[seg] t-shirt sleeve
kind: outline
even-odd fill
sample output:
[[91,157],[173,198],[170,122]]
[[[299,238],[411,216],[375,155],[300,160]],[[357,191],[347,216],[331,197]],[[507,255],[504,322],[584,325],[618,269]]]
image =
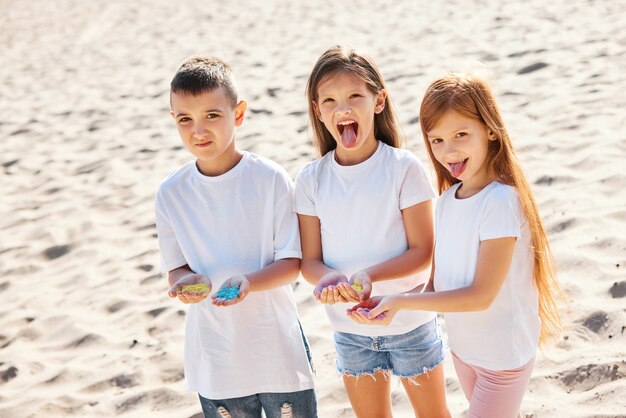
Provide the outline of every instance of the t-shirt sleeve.
[[307,166],[296,176],[293,200],[293,207],[294,211],[302,215],[317,216],[313,190],[313,179],[311,166]]
[[401,186],[399,201],[399,206],[401,210],[422,202],[429,200],[435,197],[434,191],[427,174],[423,166],[417,157],[410,158],[411,159]]
[[158,192],[155,202],[155,212],[156,226],[160,250],[161,264],[161,271],[165,273],[187,264],[187,262],[177,240],[175,232],[172,226],[162,194]]
[[520,238],[523,219],[520,203],[517,194],[512,187],[507,189],[498,189],[492,192],[486,201],[479,229],[479,236],[481,241],[485,240],[509,237]]
[[297,216],[292,207],[293,193],[293,183],[285,172],[276,182],[274,210],[274,261],[286,258],[302,258],[298,221]]

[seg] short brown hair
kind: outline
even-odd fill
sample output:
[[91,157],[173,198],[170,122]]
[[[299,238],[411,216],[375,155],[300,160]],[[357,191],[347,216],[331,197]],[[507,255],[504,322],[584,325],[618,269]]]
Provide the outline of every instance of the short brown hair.
[[219,58],[207,56],[192,56],[183,61],[173,78],[170,85],[170,91],[177,94],[181,93],[186,94],[196,95],[219,88],[223,89],[225,94],[234,108],[237,104],[238,100],[234,76],[231,67]]

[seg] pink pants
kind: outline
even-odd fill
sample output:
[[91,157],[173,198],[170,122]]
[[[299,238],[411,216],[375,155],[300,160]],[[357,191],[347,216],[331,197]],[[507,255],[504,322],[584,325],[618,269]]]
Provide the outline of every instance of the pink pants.
[[515,369],[494,371],[468,364],[464,362],[452,352],[454,366],[464,393],[470,404],[467,418],[515,418],[520,416],[519,411],[524,393],[529,383],[534,364],[535,358],[531,359],[526,365]]

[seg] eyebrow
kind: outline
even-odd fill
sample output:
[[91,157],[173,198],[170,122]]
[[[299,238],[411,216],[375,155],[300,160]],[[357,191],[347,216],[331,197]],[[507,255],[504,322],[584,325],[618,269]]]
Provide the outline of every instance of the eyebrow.
[[[220,109],[211,109],[203,111],[203,113],[221,113],[224,111]],[[175,117],[177,118],[181,116],[185,116],[189,115],[189,113],[181,112],[179,113],[175,113]]]
[[[361,93],[362,93],[367,89],[359,88],[355,88],[348,91],[348,94]],[[324,92],[320,90],[318,95],[318,99],[322,98],[333,97],[333,94],[330,93],[322,94],[326,92]]]
[[[469,125],[468,127],[463,127],[452,130],[450,133],[457,133],[461,131],[465,131],[470,129]],[[436,137],[440,137],[443,135],[437,135],[429,133],[427,135],[428,138]]]

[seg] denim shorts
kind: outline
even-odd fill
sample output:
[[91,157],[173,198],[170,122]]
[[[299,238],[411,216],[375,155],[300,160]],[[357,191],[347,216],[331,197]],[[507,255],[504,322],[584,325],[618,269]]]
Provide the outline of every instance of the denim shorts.
[[372,337],[340,332],[335,332],[334,338],[337,355],[337,368],[340,373],[351,376],[372,375],[377,371],[381,371],[401,377],[415,377],[423,374],[435,368],[442,363],[445,357],[445,349],[442,341],[440,328],[436,318],[404,334]]
[[317,409],[316,396],[313,389],[286,393],[261,393],[243,397],[217,400],[212,400],[199,396],[204,418],[261,418],[263,410],[266,418],[279,418],[283,417],[298,418],[317,418]]

